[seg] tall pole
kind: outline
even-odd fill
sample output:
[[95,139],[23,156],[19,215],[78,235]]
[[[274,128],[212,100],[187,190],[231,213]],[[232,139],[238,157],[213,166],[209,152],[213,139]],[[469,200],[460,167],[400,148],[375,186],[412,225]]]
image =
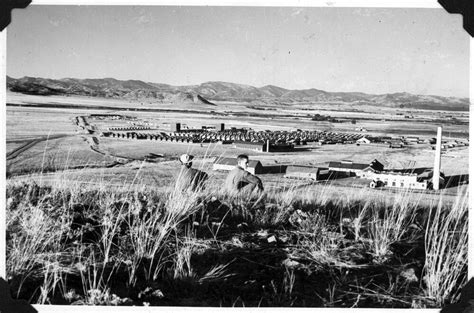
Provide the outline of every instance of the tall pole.
[[435,190],[439,190],[440,175],[441,159],[441,154],[442,134],[442,127],[438,127],[437,132],[437,137],[435,155],[433,173],[433,189]]

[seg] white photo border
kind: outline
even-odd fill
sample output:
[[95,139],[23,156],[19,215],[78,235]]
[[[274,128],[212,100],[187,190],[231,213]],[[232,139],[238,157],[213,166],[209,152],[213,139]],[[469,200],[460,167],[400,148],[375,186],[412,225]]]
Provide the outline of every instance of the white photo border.
[[[238,6],[261,7],[353,7],[370,8],[431,8],[444,10],[436,0],[303,0],[177,0],[139,0],[135,1],[129,0],[33,0],[31,5],[111,5],[156,6]],[[284,308],[228,308],[186,307],[117,307],[54,305],[32,305],[39,312],[73,312],[106,312],[112,309],[116,312],[188,312],[192,310],[198,312],[211,312],[232,310],[233,313],[238,311],[265,313],[283,312]],[[0,102],[3,114],[0,114],[0,134],[1,146],[0,177],[6,178],[6,88],[7,28],[0,33],[0,83],[3,87],[0,93]],[[5,189],[7,180],[1,179],[0,185],[3,190],[0,195],[0,277],[6,277],[6,196]],[[370,308],[290,308],[296,312],[377,312],[381,311],[390,313],[417,312],[439,312],[439,309],[392,309]],[[469,118],[469,139],[474,132],[474,108],[471,103],[474,98],[474,38],[470,37],[470,72],[469,77],[470,95]],[[474,258],[474,223],[469,223],[469,241],[468,245],[469,253],[468,279],[472,279],[474,275],[474,266],[472,266]],[[474,221],[474,211],[473,200],[469,196],[469,221]],[[474,146],[469,144],[469,161],[474,160]],[[469,165],[469,176],[474,178],[474,167]],[[469,194],[474,194],[474,184],[469,184]],[[459,27],[459,32],[465,32],[460,22]]]

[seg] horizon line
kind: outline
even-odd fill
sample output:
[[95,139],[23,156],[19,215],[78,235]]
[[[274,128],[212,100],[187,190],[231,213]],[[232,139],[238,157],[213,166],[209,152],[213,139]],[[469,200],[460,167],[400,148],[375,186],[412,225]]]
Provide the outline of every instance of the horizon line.
[[412,93],[404,91],[400,91],[379,93],[371,93],[360,91],[330,91],[313,87],[306,88],[300,89],[290,89],[276,85],[272,84],[268,84],[258,87],[245,83],[237,83],[228,81],[212,80],[207,81],[195,84],[185,85],[176,85],[168,83],[147,81],[139,79],[118,79],[113,77],[83,78],[69,77],[57,78],[53,78],[38,76],[31,76],[25,75],[19,78],[13,77],[7,74],[6,77],[12,78],[17,80],[23,78],[38,78],[54,80],[74,79],[79,80],[100,80],[111,79],[124,82],[125,81],[139,81],[148,84],[158,84],[167,85],[173,87],[184,87],[199,86],[206,83],[228,83],[238,85],[242,85],[258,89],[270,86],[292,91],[316,90],[329,93],[356,93],[374,96],[380,96],[390,94],[406,94],[418,96],[429,96],[449,98],[467,99],[469,100],[470,96],[448,96],[432,94],[416,93]]

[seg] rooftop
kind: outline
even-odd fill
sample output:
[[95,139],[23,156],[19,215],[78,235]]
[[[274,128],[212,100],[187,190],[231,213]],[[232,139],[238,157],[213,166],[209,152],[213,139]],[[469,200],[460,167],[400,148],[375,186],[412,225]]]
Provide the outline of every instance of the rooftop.
[[326,168],[322,168],[310,166],[295,165],[291,165],[287,167],[286,172],[287,173],[319,173],[317,172],[323,169],[328,169]]
[[371,163],[367,164],[359,163],[353,163],[352,161],[348,160],[343,160],[339,162],[330,161],[328,167],[331,168],[340,168],[356,170],[363,170],[368,168],[372,168],[374,170],[378,171],[382,171],[384,166],[378,160],[374,159]]

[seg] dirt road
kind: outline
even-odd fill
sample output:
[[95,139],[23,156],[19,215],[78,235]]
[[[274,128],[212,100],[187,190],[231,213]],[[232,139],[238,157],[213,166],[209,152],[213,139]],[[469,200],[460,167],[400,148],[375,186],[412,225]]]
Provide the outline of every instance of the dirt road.
[[40,142],[48,140],[56,139],[65,137],[70,136],[72,135],[69,134],[57,134],[59,135],[45,136],[33,139],[28,141],[24,144],[17,148],[7,153],[6,158],[7,160],[11,160],[16,158],[17,157],[21,154]]

